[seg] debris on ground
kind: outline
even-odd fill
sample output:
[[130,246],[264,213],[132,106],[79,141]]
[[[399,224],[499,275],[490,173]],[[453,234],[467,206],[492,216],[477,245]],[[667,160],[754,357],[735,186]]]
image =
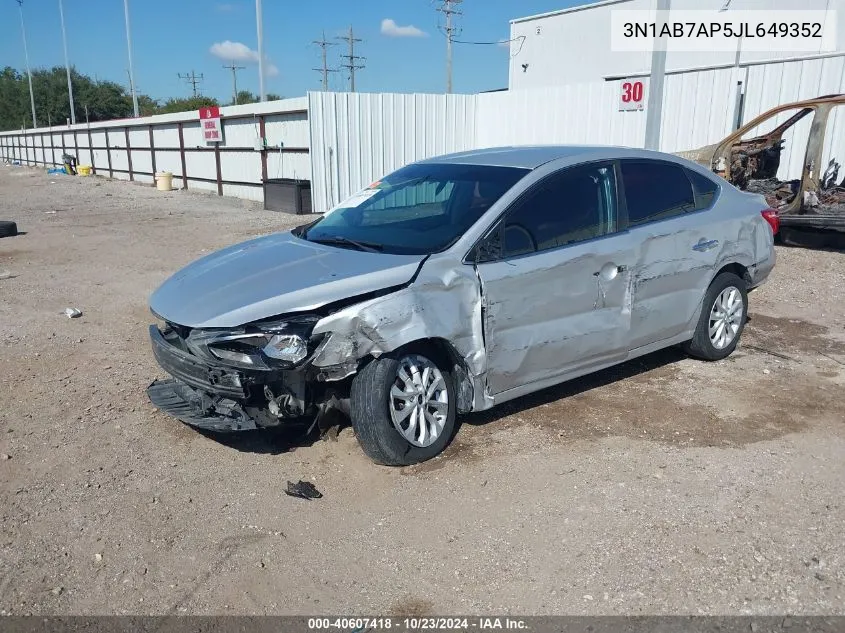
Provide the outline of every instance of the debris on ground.
[[9,271],[5,270],[4,271],[0,271],[0,280],[1,280],[9,279],[14,278],[18,276],[14,274]]
[[12,221],[0,221],[0,237],[7,237],[16,236],[18,233],[18,231],[16,223]]
[[69,308],[64,309],[63,314],[70,318],[77,318],[82,316],[82,311],[75,308]]
[[791,203],[797,194],[800,187],[800,180],[782,181],[776,178],[769,178],[767,179],[755,179],[749,180],[745,190],[749,192],[763,195],[770,206],[775,209],[785,206]]
[[290,496],[301,498],[308,500],[319,498],[323,496],[312,483],[301,480],[295,484],[292,482],[288,481],[285,493]]

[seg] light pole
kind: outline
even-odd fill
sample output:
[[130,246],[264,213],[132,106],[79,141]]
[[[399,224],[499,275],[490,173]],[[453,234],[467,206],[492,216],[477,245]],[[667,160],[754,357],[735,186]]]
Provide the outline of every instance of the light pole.
[[[654,50],[652,51],[651,70],[649,84],[646,116],[645,149],[659,150],[660,142],[662,109],[663,103],[666,57],[667,52],[660,36],[654,38]],[[657,12],[669,12],[671,0],[657,0]],[[659,17],[656,23],[660,24]]]
[[31,106],[31,112],[32,116],[33,128],[37,127],[36,115],[31,73],[29,63],[24,20],[22,6],[22,0],[17,0],[19,7],[21,23],[23,44],[24,48],[26,68],[28,78]]
[[62,35],[68,85],[70,112],[71,120],[72,124],[76,124],[76,120],[73,95],[71,75],[67,46],[63,6],[63,0],[59,0],[60,19],[61,23]]
[[257,39],[258,41],[258,55],[259,83],[260,101],[262,102],[266,101],[266,96],[264,82],[264,59],[263,36],[263,23],[262,4],[261,0],[256,0]]
[[134,117],[139,118],[139,108],[137,96],[135,88],[134,73],[132,59],[132,50],[130,30],[130,24],[128,0],[124,0],[124,7],[126,34],[127,42],[129,69],[130,89],[133,103]]

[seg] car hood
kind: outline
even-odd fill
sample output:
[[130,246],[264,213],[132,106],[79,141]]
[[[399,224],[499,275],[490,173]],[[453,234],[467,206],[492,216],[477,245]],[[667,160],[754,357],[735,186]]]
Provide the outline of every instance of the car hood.
[[289,231],[262,237],[228,247],[197,260],[168,278],[150,297],[150,309],[161,318],[176,324],[198,328],[231,327],[292,312],[308,311],[333,302],[403,284],[411,281],[424,255],[396,255],[365,252],[314,243],[295,237]]

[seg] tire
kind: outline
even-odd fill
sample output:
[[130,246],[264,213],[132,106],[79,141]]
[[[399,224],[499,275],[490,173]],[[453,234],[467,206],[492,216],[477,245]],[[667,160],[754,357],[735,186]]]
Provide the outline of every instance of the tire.
[[[362,449],[376,463],[392,466],[411,465],[431,459],[443,451],[450,441],[455,429],[456,410],[454,380],[445,362],[436,360],[436,355],[424,350],[420,352],[403,352],[383,356],[369,363],[353,379],[350,398],[351,421]],[[442,377],[442,386],[434,392],[429,400],[414,400],[413,392],[419,387],[413,381],[406,384],[400,373],[414,377],[408,370],[409,363],[414,363],[418,369],[416,376],[421,382],[423,375],[428,376],[430,388],[433,378],[439,384]],[[399,427],[408,426],[409,432],[417,438],[418,446],[411,442],[394,424],[394,416],[399,416],[408,407],[412,412],[399,422]],[[427,430],[426,437],[419,443],[421,426]],[[432,422],[433,419],[441,425],[435,439],[431,438],[438,426]],[[425,374],[425,367],[436,368],[440,378],[431,369]],[[427,408],[426,402],[440,402]],[[392,397],[398,393],[403,394],[401,398]],[[415,423],[411,429],[412,419]]]
[[13,236],[18,234],[17,226],[15,222],[11,221],[0,221],[0,238],[4,237]]
[[[708,289],[703,300],[701,314],[693,338],[683,346],[685,351],[693,357],[709,361],[723,360],[734,351],[739,341],[747,319],[748,301],[746,282],[734,273],[725,272],[717,276]],[[721,330],[717,329],[712,339],[710,334],[711,318],[716,308],[717,299],[725,304],[730,301],[741,299],[741,308],[734,302],[732,313],[736,316],[725,324]],[[720,331],[732,335],[729,340],[727,335],[723,340],[719,335]],[[731,295],[731,290],[735,291],[736,295]]]

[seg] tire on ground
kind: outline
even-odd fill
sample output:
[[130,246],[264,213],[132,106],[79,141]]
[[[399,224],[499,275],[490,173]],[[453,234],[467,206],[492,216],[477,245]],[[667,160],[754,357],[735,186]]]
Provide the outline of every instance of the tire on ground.
[[453,375],[438,356],[425,351],[420,352],[414,351],[435,363],[444,377],[448,396],[448,414],[441,433],[435,442],[426,447],[415,446],[406,440],[393,425],[389,408],[389,392],[394,383],[399,362],[408,352],[384,355],[372,361],[356,374],[352,382],[350,398],[351,422],[362,449],[376,463],[392,466],[401,466],[415,464],[433,458],[446,448],[455,430],[456,408],[456,398]]
[[[713,281],[707,291],[703,300],[701,313],[692,339],[683,345],[684,350],[690,355],[703,360],[714,361],[723,359],[730,355],[736,347],[742,334],[747,319],[748,301],[746,282],[734,273],[725,272],[718,275]],[[741,318],[737,332],[733,339],[726,347],[719,349],[712,343],[709,333],[709,323],[711,311],[717,298],[726,288],[734,286],[741,294],[743,305]]]
[[12,221],[0,221],[0,237],[14,236],[18,234],[17,227],[16,223]]

